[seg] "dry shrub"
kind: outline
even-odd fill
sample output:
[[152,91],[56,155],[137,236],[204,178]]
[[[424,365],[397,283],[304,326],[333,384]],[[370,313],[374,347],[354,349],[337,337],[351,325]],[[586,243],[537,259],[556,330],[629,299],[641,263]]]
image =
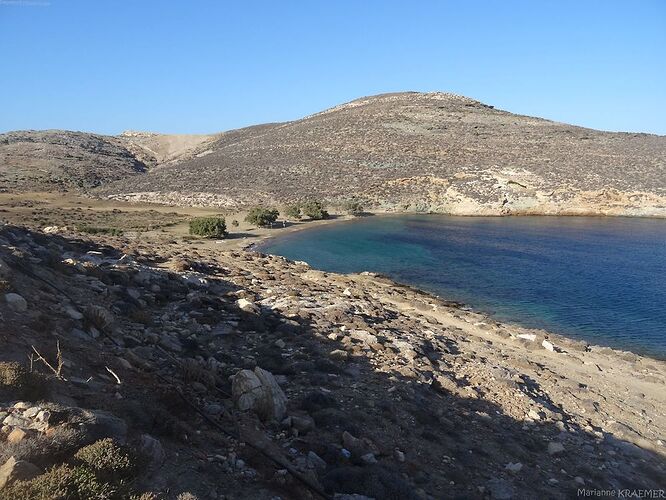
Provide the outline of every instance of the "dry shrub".
[[0,362],[0,401],[7,402],[5,401],[21,400],[36,401],[44,398],[47,394],[47,390],[44,377],[37,373],[28,371],[25,367],[16,362]]
[[4,442],[0,443],[0,463],[4,463],[9,457],[13,456],[18,460],[24,460],[44,468],[69,457],[79,448],[85,439],[85,437],[82,432],[64,427],[55,427],[48,437],[42,434],[14,443]]
[[67,465],[60,465],[29,481],[18,481],[0,491],[0,500],[42,500],[65,499],[77,500],[106,499],[113,498],[118,493],[113,485],[99,481],[93,472],[84,467],[71,467]]
[[94,472],[97,477],[109,481],[117,481],[131,477],[136,472],[136,460],[127,448],[119,445],[112,438],[105,438],[85,447],[81,448],[75,455],[75,459]]

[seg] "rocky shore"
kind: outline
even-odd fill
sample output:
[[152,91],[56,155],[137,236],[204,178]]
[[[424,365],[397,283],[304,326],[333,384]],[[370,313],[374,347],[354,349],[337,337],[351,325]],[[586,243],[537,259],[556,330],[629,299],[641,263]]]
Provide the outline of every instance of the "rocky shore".
[[[142,468],[131,477],[134,494],[153,492],[152,498],[285,499],[316,498],[374,499],[507,498],[570,498],[590,490],[657,490],[665,488],[666,362],[506,324],[373,274],[340,275],[313,270],[307,264],[238,249],[192,248],[174,241],[158,245],[119,238],[46,234],[14,226],[0,227],[0,366],[0,498],[18,498],[16,491],[55,466],[78,463],[81,448],[107,437],[141,455]],[[10,365],[22,376],[6,377]],[[40,384],[17,383],[39,376]]]

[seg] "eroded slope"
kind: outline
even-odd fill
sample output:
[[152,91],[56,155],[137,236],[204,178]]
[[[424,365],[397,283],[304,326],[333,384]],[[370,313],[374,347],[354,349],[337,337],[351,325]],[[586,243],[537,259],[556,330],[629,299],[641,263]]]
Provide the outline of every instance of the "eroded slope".
[[357,195],[371,204],[392,209],[430,210],[467,214],[545,213],[597,213],[645,215],[666,214],[666,138],[654,135],[604,132],[503,112],[468,98],[444,93],[399,93],[360,99],[305,118],[263,129],[243,129],[210,145],[210,153],[161,170],[134,182],[116,184],[104,192],[125,199],[150,199],[173,203],[233,205],[261,200],[268,202],[285,201],[311,196],[337,201]]

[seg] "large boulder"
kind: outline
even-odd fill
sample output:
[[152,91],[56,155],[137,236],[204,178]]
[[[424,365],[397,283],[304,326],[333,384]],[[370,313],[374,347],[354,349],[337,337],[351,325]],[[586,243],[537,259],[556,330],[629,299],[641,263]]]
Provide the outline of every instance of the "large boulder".
[[18,312],[23,312],[27,311],[28,306],[27,302],[21,295],[14,293],[6,293],[5,296],[5,300],[9,307]]
[[253,411],[264,420],[282,420],[286,413],[287,398],[277,382],[273,374],[256,366],[255,371],[241,370],[232,379],[232,398],[237,408],[244,411]]
[[0,467],[0,490],[18,480],[25,481],[29,480],[39,475],[42,471],[36,466],[26,461],[18,460],[12,456]]

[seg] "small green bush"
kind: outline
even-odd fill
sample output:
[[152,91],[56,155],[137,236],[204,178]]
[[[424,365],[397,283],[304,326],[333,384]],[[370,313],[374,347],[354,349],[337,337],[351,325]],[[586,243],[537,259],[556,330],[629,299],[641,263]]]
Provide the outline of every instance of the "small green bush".
[[82,448],[75,454],[75,458],[85,466],[94,472],[97,477],[107,481],[115,481],[132,476],[136,468],[135,459],[132,457],[127,449],[119,445],[112,438],[106,438]]
[[279,211],[277,209],[258,206],[251,208],[245,219],[245,221],[251,224],[255,225],[259,227],[266,226],[276,221],[279,215]]
[[51,500],[56,499],[79,500],[106,499],[117,498],[118,491],[113,485],[99,481],[92,471],[83,467],[71,467],[67,465],[60,465],[52,468],[46,472],[29,481],[18,481],[3,489],[0,493],[0,500]]
[[328,218],[329,214],[324,208],[323,203],[317,200],[309,200],[301,204],[301,210],[303,214],[311,219],[315,220],[319,220]]
[[231,221],[231,225],[234,227],[238,227],[239,225],[239,224],[238,220],[235,219]]
[[292,204],[285,207],[284,212],[287,217],[294,219],[301,219],[301,205],[297,203],[296,204]]
[[357,200],[349,200],[344,202],[342,207],[345,212],[350,215],[357,216],[361,215],[363,212],[363,207],[361,203]]
[[190,220],[189,229],[189,234],[206,237],[221,238],[225,238],[228,234],[226,230],[226,223],[224,217],[200,217]]

